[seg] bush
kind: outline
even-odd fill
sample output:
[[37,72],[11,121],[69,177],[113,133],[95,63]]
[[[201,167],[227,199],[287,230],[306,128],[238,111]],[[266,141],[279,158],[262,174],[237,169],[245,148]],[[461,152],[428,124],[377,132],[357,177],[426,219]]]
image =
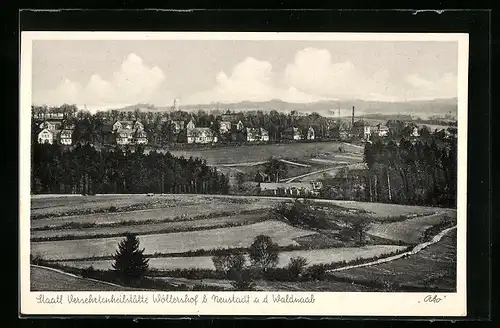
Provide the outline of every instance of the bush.
[[256,287],[256,285],[252,280],[252,276],[250,271],[248,270],[242,270],[238,272],[234,271],[234,280],[231,284],[236,291],[254,291]]
[[82,277],[87,278],[94,278],[96,275],[96,271],[93,266],[90,266],[82,270],[81,275]]
[[126,238],[119,243],[117,252],[113,257],[114,261],[113,266],[118,278],[125,283],[130,283],[141,279],[148,270],[148,260],[143,253],[145,249],[139,250],[139,241],[136,235],[132,234],[127,234]]
[[110,212],[117,212],[117,210],[118,210],[116,206],[110,206],[108,210]]
[[326,271],[326,266],[322,264],[317,264],[319,265],[313,265],[307,269],[306,274],[306,278],[313,280],[323,280],[325,279]]
[[246,264],[246,258],[242,252],[236,252],[233,254],[225,254],[213,256],[212,259],[214,265],[217,271],[222,272],[227,275],[230,271],[240,271],[244,269]]
[[270,237],[265,235],[258,235],[254,240],[252,244],[249,249],[249,254],[252,264],[264,271],[270,268],[276,267],[278,263],[279,257],[279,248],[278,244],[274,243]]
[[303,257],[300,256],[298,257],[291,258],[289,263],[287,267],[289,274],[291,278],[299,278],[302,274],[304,270],[307,265],[307,260]]
[[283,217],[292,225],[303,228],[324,229],[335,229],[336,227],[327,217],[325,212],[313,208],[311,201],[307,200],[302,200],[296,199],[292,204],[283,203],[279,204],[277,208],[275,208],[274,212]]

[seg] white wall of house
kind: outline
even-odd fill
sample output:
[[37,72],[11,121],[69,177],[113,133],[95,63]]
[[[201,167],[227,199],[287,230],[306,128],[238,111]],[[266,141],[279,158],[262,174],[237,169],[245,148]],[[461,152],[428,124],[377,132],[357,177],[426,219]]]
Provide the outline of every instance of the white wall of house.
[[53,133],[47,129],[43,129],[38,135],[38,143],[42,144],[46,143],[51,144],[53,144]]

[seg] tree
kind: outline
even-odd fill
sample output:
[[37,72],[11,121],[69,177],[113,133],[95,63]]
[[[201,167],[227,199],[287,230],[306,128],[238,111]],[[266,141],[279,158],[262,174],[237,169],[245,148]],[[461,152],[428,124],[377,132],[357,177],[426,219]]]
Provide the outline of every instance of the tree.
[[357,244],[361,245],[365,244],[366,232],[367,231],[369,227],[371,222],[370,221],[367,217],[359,216],[360,217],[349,218],[351,227],[355,235],[356,241]]
[[139,241],[135,234],[129,234],[118,244],[118,249],[114,256],[113,255],[114,262],[112,266],[120,280],[126,283],[132,283],[142,278],[147,271],[149,266],[148,264],[149,260],[143,255],[144,249],[140,250],[139,247]]
[[274,158],[270,158],[268,162],[265,163],[265,167],[264,172],[273,178],[274,181],[279,182],[280,178],[283,178],[287,176],[288,171],[286,165],[278,159]]
[[275,267],[278,263],[279,257],[279,248],[278,244],[274,243],[270,237],[265,235],[258,235],[254,240],[254,241],[250,247],[249,254],[250,259],[252,264],[265,271],[269,268]]
[[244,254],[240,252],[235,252],[237,253],[213,256],[212,261],[217,271],[223,272],[224,274],[228,274],[232,272],[237,272],[242,270],[245,268],[246,260]]
[[291,258],[287,268],[288,268],[290,274],[292,278],[297,278],[303,273],[306,266],[307,266],[307,262],[306,258],[299,256],[297,257]]
[[241,172],[237,172],[235,176],[236,180],[236,184],[237,188],[239,191],[243,190],[245,181],[245,174]]

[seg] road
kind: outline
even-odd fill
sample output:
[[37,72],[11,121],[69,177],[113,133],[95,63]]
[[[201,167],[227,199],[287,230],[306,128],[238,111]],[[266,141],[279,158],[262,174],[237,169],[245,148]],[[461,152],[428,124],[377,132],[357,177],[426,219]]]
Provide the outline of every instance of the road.
[[287,183],[290,183],[303,178],[306,177],[323,173],[328,172],[334,172],[339,170],[343,168],[352,168],[356,167],[360,165],[360,163],[356,163],[356,164],[345,165],[332,167],[311,172],[297,176],[287,179],[282,180]]
[[345,270],[355,268],[370,266],[392,261],[411,255],[414,255],[421,251],[429,246],[438,242],[447,234],[451,231],[457,228],[456,224],[455,226],[446,229],[437,234],[431,241],[425,242],[417,245],[410,251],[402,253],[392,256],[384,258],[379,259],[371,262],[355,265],[347,266],[326,271],[329,272],[336,272]]
[[138,289],[129,288],[105,282],[89,279],[79,277],[56,269],[32,265],[30,267],[30,290],[33,291],[138,291]]

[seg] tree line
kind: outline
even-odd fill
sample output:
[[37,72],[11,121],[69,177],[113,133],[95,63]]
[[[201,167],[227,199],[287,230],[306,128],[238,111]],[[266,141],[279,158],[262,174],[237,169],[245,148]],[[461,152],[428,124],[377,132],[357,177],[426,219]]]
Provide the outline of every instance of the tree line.
[[138,147],[134,150],[130,148],[105,150],[100,151],[90,145],[78,145],[71,149],[66,149],[58,145],[40,144],[34,143],[32,147],[32,162],[31,183],[32,193],[65,193],[76,194],[117,193],[191,193],[214,194],[227,194],[229,190],[229,182],[227,176],[208,166],[204,160],[197,158],[174,157],[169,153],[150,152],[145,155],[143,147]]

